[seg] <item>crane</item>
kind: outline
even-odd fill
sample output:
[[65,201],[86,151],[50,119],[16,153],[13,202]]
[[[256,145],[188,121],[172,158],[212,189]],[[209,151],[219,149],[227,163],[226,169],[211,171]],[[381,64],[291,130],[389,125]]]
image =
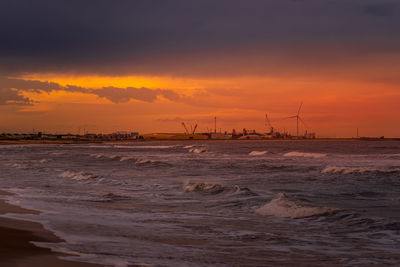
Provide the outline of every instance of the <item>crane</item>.
[[267,134],[272,135],[274,131],[274,129],[268,117],[268,114],[266,114],[265,117],[265,124],[266,128],[268,125],[270,128],[270,132]]
[[184,127],[186,135],[187,134],[189,134],[189,132],[184,122],[182,122],[182,126]]
[[190,135],[194,135],[196,131],[198,126],[197,123],[194,125],[194,128],[192,124],[190,124],[190,132],[189,130],[185,123],[183,122],[181,123],[185,130],[185,134]]
[[192,135],[194,135],[198,125],[196,123],[192,131]]

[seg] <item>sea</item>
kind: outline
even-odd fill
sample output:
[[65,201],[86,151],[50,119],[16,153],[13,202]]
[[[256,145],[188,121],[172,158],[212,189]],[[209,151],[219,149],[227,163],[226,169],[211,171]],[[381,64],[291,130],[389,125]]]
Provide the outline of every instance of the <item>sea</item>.
[[55,251],[64,252],[67,260],[89,262],[119,267],[134,266],[400,266],[400,141],[187,141],[183,142],[133,142],[129,143],[0,145],[0,188],[14,194],[4,197],[9,203],[40,211],[40,214],[7,214],[2,216],[39,222],[65,241],[58,243],[35,242],[36,246],[48,247]]

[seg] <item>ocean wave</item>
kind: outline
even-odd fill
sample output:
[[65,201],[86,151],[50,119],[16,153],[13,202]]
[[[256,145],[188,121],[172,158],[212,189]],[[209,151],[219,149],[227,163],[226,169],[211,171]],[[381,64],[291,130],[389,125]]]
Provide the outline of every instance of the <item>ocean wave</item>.
[[90,158],[91,157],[98,159],[102,158],[115,159],[120,159],[120,156],[116,155],[112,155],[98,154],[90,154]]
[[178,147],[178,145],[167,145],[151,146],[147,145],[137,146],[129,146],[117,145],[112,146],[115,148],[132,149],[165,149]]
[[44,159],[40,159],[39,162],[40,163],[46,163],[50,161],[51,160],[47,159],[43,158]]
[[29,165],[28,164],[20,163],[7,163],[3,165],[18,169],[25,169],[29,168]]
[[334,209],[325,207],[315,207],[305,202],[294,199],[290,199],[287,195],[283,193],[278,193],[276,197],[262,207],[258,208],[255,212],[261,215],[267,216],[271,216],[287,218],[302,218],[315,216],[319,216],[324,215],[338,210]]
[[120,157],[119,160],[121,162],[126,161],[135,160],[137,159],[131,156],[122,156],[124,157]]
[[343,167],[331,166],[327,166],[320,172],[325,173],[338,173],[342,174],[371,173],[396,173],[400,172],[400,168],[392,169],[379,169],[360,167]]
[[108,194],[103,195],[103,200],[101,200],[107,202],[118,201],[127,200],[131,199],[131,197],[122,195],[120,195],[112,193],[108,193]]
[[142,158],[144,159],[137,159],[135,163],[136,165],[141,166],[146,166],[150,165],[154,167],[168,167],[172,166],[171,164],[163,161],[148,159]]
[[136,164],[148,164],[155,163],[159,163],[159,161],[152,160],[148,159],[137,159]]
[[54,152],[50,153],[50,155],[59,156],[59,155],[63,155],[66,153],[64,152]]
[[189,152],[192,153],[198,154],[207,152],[208,151],[204,148],[193,148],[189,149]]
[[216,194],[224,191],[225,189],[222,185],[218,184],[197,183],[192,183],[188,182],[185,184],[184,184],[183,188],[185,192],[200,192],[211,193]]
[[194,183],[188,182],[184,184],[183,189],[187,193],[191,192],[204,193],[212,194],[227,193],[237,195],[257,195],[248,188],[246,187],[241,187],[237,185],[232,186],[228,187],[220,185],[221,184],[201,183]]
[[257,194],[250,190],[249,188],[245,187],[241,187],[237,185],[232,186],[233,194],[238,195],[252,196],[256,196]]
[[255,156],[264,155],[268,153],[268,151],[252,151],[248,154],[251,156]]
[[69,170],[62,172],[59,176],[59,177],[64,178],[68,178],[74,180],[87,180],[91,179],[98,178],[98,176],[91,173],[85,172],[77,172]]
[[300,152],[292,151],[294,152],[289,152],[284,154],[283,156],[288,157],[302,157],[317,158],[321,158],[326,156],[328,154],[318,153],[310,153]]
[[184,146],[185,149],[192,148],[196,146],[194,145],[188,145]]
[[95,159],[100,159],[105,158],[103,159],[119,160],[121,162],[126,161],[135,160],[137,159],[131,156],[124,156],[114,155],[96,154],[90,154],[90,157],[97,158]]

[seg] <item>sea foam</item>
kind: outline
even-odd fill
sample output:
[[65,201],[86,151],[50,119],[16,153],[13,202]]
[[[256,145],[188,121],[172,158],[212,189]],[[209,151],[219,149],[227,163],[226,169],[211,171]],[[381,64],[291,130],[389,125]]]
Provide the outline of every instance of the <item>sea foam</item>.
[[188,183],[184,184],[183,188],[185,192],[197,192],[212,193],[214,194],[219,193],[224,191],[225,189],[222,185],[218,184],[197,183],[186,182]]
[[400,168],[392,169],[379,169],[360,167],[343,167],[331,166],[327,166],[320,172],[325,173],[332,173],[349,174],[353,174],[360,173],[358,174],[365,173],[396,173],[400,172]]
[[300,152],[292,151],[294,152],[289,152],[284,154],[283,156],[288,157],[302,157],[317,158],[321,158],[326,156],[328,154],[318,153],[310,153]]
[[189,149],[189,152],[192,153],[198,154],[207,152],[207,150],[203,148],[193,148]]
[[268,153],[268,151],[252,151],[248,154],[251,156],[255,156],[264,155]]
[[335,209],[324,207],[314,207],[307,203],[294,199],[290,199],[287,195],[283,193],[279,193],[269,202],[255,211],[257,213],[261,215],[267,216],[271,216],[287,218],[300,218],[323,215],[337,210]]
[[218,194],[223,192],[225,193],[237,195],[257,195],[248,188],[246,187],[239,187],[238,185],[230,186],[224,186],[219,184],[205,183],[196,183],[186,182],[183,187],[184,191],[188,193],[191,192],[205,193],[214,194]]
[[77,172],[69,170],[62,172],[59,176],[59,177],[64,178],[68,178],[74,180],[87,180],[97,178],[98,176],[91,173],[83,172]]

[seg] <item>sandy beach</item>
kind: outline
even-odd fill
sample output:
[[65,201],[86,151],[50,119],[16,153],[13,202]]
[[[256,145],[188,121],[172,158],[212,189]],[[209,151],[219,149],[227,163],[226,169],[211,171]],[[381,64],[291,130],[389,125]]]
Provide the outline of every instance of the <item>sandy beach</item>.
[[[62,240],[49,231],[43,228],[41,224],[29,221],[0,217],[0,265],[3,267],[27,267],[33,266],[52,267],[56,266],[61,267],[95,267],[100,265],[76,262],[68,261],[59,259],[58,257],[64,254],[52,252],[50,249],[38,247],[32,244],[31,241],[44,242],[61,242]],[[38,211],[30,210],[6,203],[4,200],[0,199],[0,214],[13,213],[23,213],[38,214]],[[9,193],[0,190],[0,195],[5,195]]]

